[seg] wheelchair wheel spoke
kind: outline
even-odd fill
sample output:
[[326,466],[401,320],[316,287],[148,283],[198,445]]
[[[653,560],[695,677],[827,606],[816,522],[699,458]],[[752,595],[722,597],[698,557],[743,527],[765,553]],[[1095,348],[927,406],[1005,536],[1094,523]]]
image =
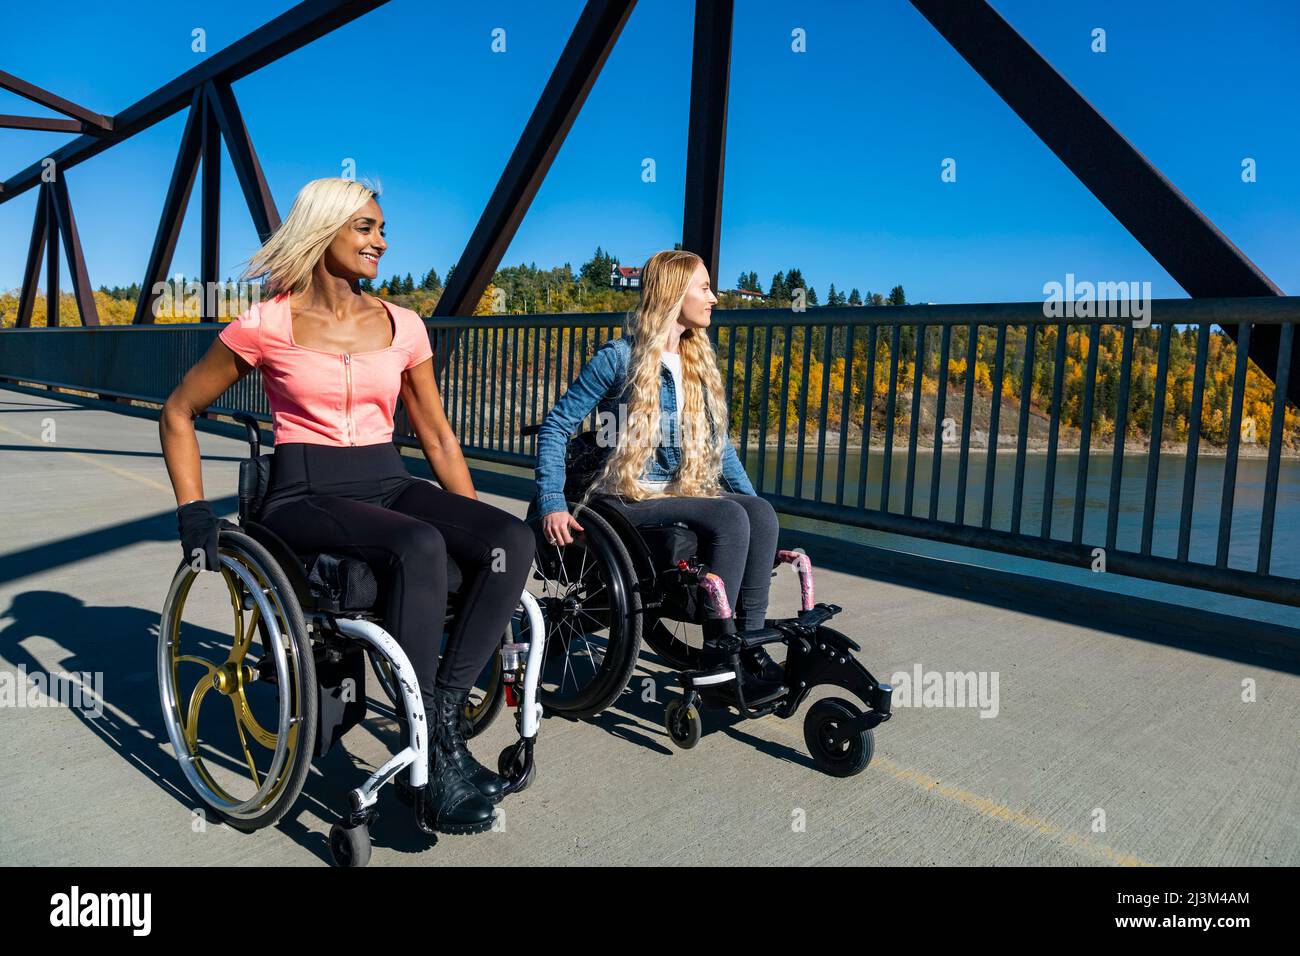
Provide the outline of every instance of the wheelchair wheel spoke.
[[214,678],[212,672],[199,681],[191,695],[188,706],[184,728],[184,735],[186,743],[191,753],[197,751],[198,731],[198,713],[202,698],[213,686]]
[[266,731],[255,718],[248,703],[242,687],[238,692],[231,697],[236,714],[237,723],[241,724],[241,740],[243,736],[243,728],[246,728],[256,742],[267,749],[274,750],[276,746],[277,736]]
[[178,655],[173,659],[177,662],[187,662],[199,664],[207,668],[210,676],[214,674],[218,670],[217,665],[202,658],[188,655]]
[[244,729],[240,706],[236,699],[237,696],[242,698],[242,693],[238,695],[232,695],[231,700],[235,723],[240,740],[241,746],[250,770],[253,783],[255,787],[260,789],[261,785],[259,775],[250,751]]

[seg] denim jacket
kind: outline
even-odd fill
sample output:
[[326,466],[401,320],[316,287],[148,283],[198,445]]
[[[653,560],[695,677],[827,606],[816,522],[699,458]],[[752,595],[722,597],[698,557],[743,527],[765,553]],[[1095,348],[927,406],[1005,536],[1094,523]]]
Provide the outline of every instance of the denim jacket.
[[[578,377],[546,416],[538,431],[536,473],[538,514],[543,515],[568,509],[564,491],[566,475],[566,450],[568,439],[594,408],[618,429],[625,424],[619,408],[630,401],[630,388],[626,380],[633,346],[630,336],[607,341],[586,364]],[[660,367],[661,436],[667,440],[657,443],[654,454],[648,461],[641,478],[648,481],[668,481],[675,477],[681,462],[681,443],[678,436],[677,401],[672,375],[666,367]],[[728,492],[755,495],[756,491],[729,440],[724,442],[721,485]]]

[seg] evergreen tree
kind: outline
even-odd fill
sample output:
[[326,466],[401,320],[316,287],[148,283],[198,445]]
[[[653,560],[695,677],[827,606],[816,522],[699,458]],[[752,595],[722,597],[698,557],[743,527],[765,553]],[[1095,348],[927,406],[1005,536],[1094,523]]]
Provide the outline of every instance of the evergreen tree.
[[897,285],[890,291],[888,302],[889,305],[906,305],[906,299],[902,285]]
[[420,288],[427,291],[435,291],[441,287],[441,282],[435,269],[431,268],[425,275],[421,281]]
[[857,288],[856,287],[851,290],[847,302],[847,304],[851,306],[858,306],[862,305],[862,299]]
[[790,298],[788,289],[785,283],[784,272],[778,272],[773,275],[769,295],[774,299],[781,300],[785,300]]
[[618,260],[598,246],[592,258],[581,267],[579,275],[590,285],[597,288],[610,286],[613,268],[618,264]]
[[786,273],[784,285],[786,293],[786,298],[793,299],[796,290],[800,288],[805,288],[806,284],[799,269],[795,268],[791,268]]

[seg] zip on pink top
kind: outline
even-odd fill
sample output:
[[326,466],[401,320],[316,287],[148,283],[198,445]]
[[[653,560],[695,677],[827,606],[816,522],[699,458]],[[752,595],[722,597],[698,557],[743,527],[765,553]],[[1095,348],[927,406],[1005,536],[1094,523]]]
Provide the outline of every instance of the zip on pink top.
[[432,357],[432,349],[427,330],[416,312],[384,301],[394,325],[394,338],[386,349],[341,354],[298,345],[293,338],[289,295],[283,292],[268,302],[258,303],[224,327],[218,336],[227,346],[260,371],[273,419],[275,444],[294,442],[329,445],[369,445],[392,441],[395,410],[403,372]]

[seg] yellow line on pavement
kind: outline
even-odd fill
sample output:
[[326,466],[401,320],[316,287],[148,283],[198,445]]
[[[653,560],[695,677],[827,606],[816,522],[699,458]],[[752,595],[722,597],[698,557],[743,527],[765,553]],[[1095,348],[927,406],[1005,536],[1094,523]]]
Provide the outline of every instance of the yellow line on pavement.
[[[104,470],[120,476],[131,479],[168,494],[173,494],[173,489],[169,486],[113,465],[100,461],[93,457],[84,453],[64,450],[63,454],[70,455]],[[44,442],[0,424],[0,431],[25,439],[34,444],[49,447],[57,443]]]

